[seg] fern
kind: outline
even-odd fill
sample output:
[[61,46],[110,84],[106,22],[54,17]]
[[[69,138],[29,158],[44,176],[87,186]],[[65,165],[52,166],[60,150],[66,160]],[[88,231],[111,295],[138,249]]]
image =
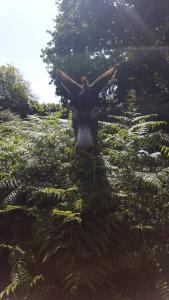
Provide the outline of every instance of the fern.
[[165,156],[169,157],[169,147],[163,146],[161,147],[161,151]]
[[76,155],[74,148],[74,136],[68,122],[61,122],[55,114],[45,117],[32,116],[25,120],[13,118],[2,123],[0,143],[1,152],[0,157],[0,190],[1,194],[0,213],[0,226],[1,238],[0,263],[2,262],[1,251],[9,254],[9,258],[6,262],[10,269],[11,274],[10,278],[3,286],[1,293],[2,300],[8,298],[33,300],[60,299],[113,299],[120,300],[146,298],[149,293],[149,286],[151,286],[157,298],[167,297],[167,280],[169,273],[169,269],[161,259],[162,273],[157,267],[157,261],[152,250],[158,248],[159,256],[168,259],[168,208],[169,178],[167,149],[168,143],[167,137],[160,131],[165,122],[151,121],[154,116],[142,116],[133,111],[111,119],[118,123],[108,123],[100,122],[99,129],[98,154],[94,157],[85,153],[80,157]]
[[147,188],[151,190],[160,190],[162,186],[162,183],[161,182],[156,175],[157,174],[150,173],[136,172],[135,175],[136,175],[136,179],[138,179],[139,180],[141,185],[143,188]]
[[166,126],[168,124],[164,121],[150,121],[148,122],[137,124],[131,127],[130,130],[131,132],[135,132],[136,131],[140,133],[138,134],[146,134],[156,129],[160,129],[162,126]]
[[131,119],[125,116],[118,116],[112,115],[111,118],[111,120],[119,122],[119,124],[122,124],[128,126],[126,125],[130,125],[131,121]]
[[169,145],[169,135],[163,133],[162,137],[162,141],[168,145]]
[[155,118],[159,116],[156,114],[151,114],[149,115],[140,115],[133,118],[132,122],[133,124],[137,123],[135,124],[141,123],[145,123],[145,121],[147,121],[153,118]]

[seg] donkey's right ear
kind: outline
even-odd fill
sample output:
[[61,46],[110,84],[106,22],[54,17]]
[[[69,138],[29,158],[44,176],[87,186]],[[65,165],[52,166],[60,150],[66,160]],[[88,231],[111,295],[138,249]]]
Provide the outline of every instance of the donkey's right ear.
[[65,73],[63,71],[59,70],[57,70],[58,76],[61,84],[64,88],[70,95],[74,96],[78,95],[81,91],[82,90],[82,86],[75,81]]
[[91,84],[90,85],[90,86],[95,93],[98,94],[100,93],[108,82],[109,81],[114,79],[116,75],[117,70],[117,66],[116,65],[114,66],[110,69],[104,73],[99,77]]

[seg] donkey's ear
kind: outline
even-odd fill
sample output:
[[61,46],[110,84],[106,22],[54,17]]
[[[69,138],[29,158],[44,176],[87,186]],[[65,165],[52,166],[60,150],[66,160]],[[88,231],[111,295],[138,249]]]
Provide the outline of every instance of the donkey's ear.
[[60,70],[57,71],[58,75],[58,76],[62,85],[68,93],[74,96],[74,95],[78,95],[81,91],[82,90],[82,86],[75,81],[70,77],[62,71]]
[[104,73],[99,77],[91,84],[90,83],[90,87],[91,87],[93,92],[97,94],[99,94],[103,89],[108,82],[109,80],[113,80],[115,78],[117,70],[117,66],[113,66],[113,67]]

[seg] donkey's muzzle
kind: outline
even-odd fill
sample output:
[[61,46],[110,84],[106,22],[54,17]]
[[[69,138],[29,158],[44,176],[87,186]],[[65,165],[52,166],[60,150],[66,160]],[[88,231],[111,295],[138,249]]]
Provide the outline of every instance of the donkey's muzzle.
[[76,149],[78,153],[81,150],[87,151],[87,152],[91,150],[93,148],[94,144],[93,138],[91,132],[90,128],[86,127],[80,127],[78,130],[77,134],[77,138]]

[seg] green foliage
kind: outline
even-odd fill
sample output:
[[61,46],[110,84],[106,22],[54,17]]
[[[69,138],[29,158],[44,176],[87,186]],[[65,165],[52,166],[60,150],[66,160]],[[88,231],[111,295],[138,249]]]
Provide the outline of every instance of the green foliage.
[[135,103],[143,114],[149,114],[156,113],[163,118],[169,119],[168,89],[169,65],[169,56],[168,45],[169,39],[168,0],[153,0],[149,1],[143,0],[119,0],[115,1],[111,0],[68,0],[57,1],[57,14],[53,31],[49,31],[51,38],[46,47],[42,52],[42,56],[44,61],[47,65],[51,79],[56,87],[56,94],[60,96],[63,104],[66,105],[68,96],[61,86],[56,74],[56,69],[62,69],[78,81],[81,76],[87,76],[90,82],[115,63],[119,64],[117,76],[116,89],[109,86],[103,94],[104,104],[108,110],[119,112],[123,111],[127,103],[131,101],[131,94],[133,94]]
[[29,114],[36,114],[40,116],[46,116],[52,113],[57,112],[59,114],[60,118],[64,119],[68,118],[69,112],[64,106],[63,108],[60,104],[48,103],[40,103],[36,101],[31,101],[29,104]]
[[0,278],[5,278],[0,284],[1,290],[0,299],[18,300],[23,299],[33,300],[53,299],[101,299],[112,300],[168,299],[168,282],[169,268],[165,263],[168,259],[169,242],[168,238],[169,178],[168,158],[164,149],[168,144],[168,136],[160,130],[162,123],[155,120],[151,122],[152,116],[144,116],[134,113],[127,113],[122,117],[110,116],[114,123],[100,123],[99,134],[98,153],[96,157],[84,153],[81,157],[76,154],[74,148],[74,135],[70,127],[69,122],[60,120],[57,112],[47,117],[30,116],[27,120],[22,120],[16,116],[1,111],[0,117],[2,121],[0,129],[0,261],[5,264],[0,273]]
[[35,98],[32,94],[29,83],[25,81],[19,70],[17,69],[12,65],[7,64],[9,65],[2,65],[0,68],[0,108],[3,109],[9,109],[9,108],[13,111],[18,113],[24,116],[27,114],[30,102],[34,100],[35,100]]
[[5,110],[7,112],[2,114],[4,120],[1,119],[0,121],[5,121],[10,114],[10,110],[19,114],[23,117],[25,117],[29,114],[37,114],[41,116],[46,116],[51,113],[58,112],[60,113],[60,117],[65,118],[68,116],[68,112],[66,108],[62,108],[60,104],[48,103],[49,104],[42,103],[38,103],[31,91],[30,84],[26,81],[24,79],[22,75],[19,70],[12,65],[2,65],[0,68],[0,111]]

